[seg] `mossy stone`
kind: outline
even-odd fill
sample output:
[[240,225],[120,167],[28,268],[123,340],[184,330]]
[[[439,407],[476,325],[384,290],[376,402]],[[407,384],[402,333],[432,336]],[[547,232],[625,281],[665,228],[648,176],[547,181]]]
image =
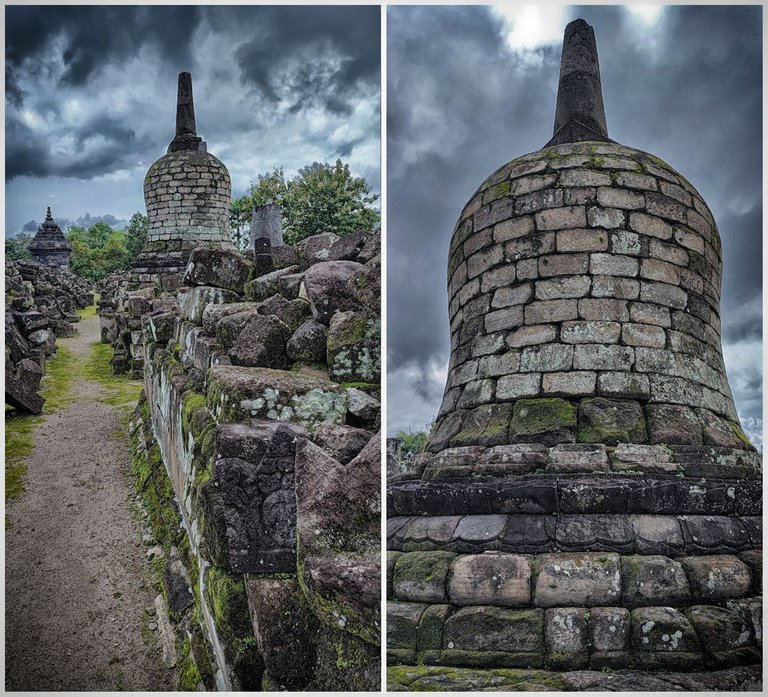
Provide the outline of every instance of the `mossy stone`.
[[576,439],[577,423],[577,410],[575,404],[560,398],[520,399],[515,403],[510,428],[510,442],[515,443],[540,443],[551,446],[563,443],[574,443]]
[[446,588],[446,583],[450,567],[456,555],[450,552],[433,551],[431,552],[413,552],[405,554],[397,560],[394,571],[394,591],[397,598],[405,601],[441,603],[447,601]]
[[645,418],[642,407],[638,402],[631,400],[615,400],[598,397],[581,400],[579,405],[578,414],[578,442],[585,443],[603,443],[609,445],[616,445],[620,443],[647,443],[647,432]]

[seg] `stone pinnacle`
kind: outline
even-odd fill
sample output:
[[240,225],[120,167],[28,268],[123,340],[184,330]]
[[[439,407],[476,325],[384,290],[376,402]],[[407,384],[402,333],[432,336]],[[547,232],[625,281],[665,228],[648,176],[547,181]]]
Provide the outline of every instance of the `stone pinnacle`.
[[596,41],[593,28],[582,19],[577,19],[567,24],[564,35],[553,137],[545,147],[567,143],[590,140],[612,142],[608,135],[603,101]]
[[178,77],[177,107],[176,114],[176,134],[168,149],[168,152],[183,150],[202,150],[202,138],[197,137],[191,74],[187,72],[181,72]]

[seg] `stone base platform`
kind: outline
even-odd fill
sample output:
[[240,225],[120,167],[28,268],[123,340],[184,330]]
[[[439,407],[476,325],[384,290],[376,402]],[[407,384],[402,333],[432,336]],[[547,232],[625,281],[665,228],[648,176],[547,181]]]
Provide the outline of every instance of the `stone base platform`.
[[387,691],[595,691],[618,692],[655,691],[701,691],[716,692],[723,691],[762,692],[762,672],[760,664],[704,673],[648,672],[629,670],[606,672],[589,670],[562,672],[520,669],[498,669],[490,670],[424,666],[397,666],[388,668]]

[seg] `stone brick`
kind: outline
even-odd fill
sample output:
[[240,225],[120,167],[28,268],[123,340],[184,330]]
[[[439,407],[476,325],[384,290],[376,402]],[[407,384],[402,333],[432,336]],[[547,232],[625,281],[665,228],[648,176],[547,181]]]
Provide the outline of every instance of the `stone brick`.
[[597,200],[600,205],[606,207],[629,209],[641,209],[645,207],[645,196],[641,193],[608,187],[602,187],[597,190]]
[[530,280],[538,278],[538,259],[533,258],[518,261],[516,265],[516,272],[518,280]]
[[630,612],[624,607],[594,607],[590,612],[589,624],[592,647],[592,651],[622,651],[628,647],[630,623]]
[[534,217],[537,229],[540,230],[557,230],[569,228],[582,228],[586,226],[586,214],[585,207],[575,206],[545,210],[537,212]]
[[686,615],[697,633],[709,667],[714,668],[724,668],[739,665],[748,665],[761,662],[762,656],[755,646],[755,641],[750,622],[733,610],[720,607],[698,605],[687,609]]
[[689,256],[686,250],[675,244],[668,244],[658,240],[652,239],[649,244],[649,250],[650,256],[676,265],[686,267],[689,261]]
[[631,212],[629,219],[629,227],[636,232],[663,240],[671,239],[673,235],[672,226],[668,223],[656,217],[638,212]]
[[567,321],[562,324],[561,329],[561,342],[572,344],[608,344],[617,343],[619,339],[622,325],[617,322],[592,321],[588,322],[582,321]]
[[467,265],[468,277],[471,279],[477,276],[502,262],[503,256],[503,247],[495,245],[487,249],[476,253],[467,259]]
[[564,298],[577,298],[586,296],[589,293],[591,285],[591,278],[588,276],[567,276],[545,280],[541,280],[536,283],[536,298],[539,300],[550,300]]
[[526,258],[537,257],[543,254],[554,252],[555,248],[555,232],[549,232],[547,233],[535,233],[526,237],[522,237],[511,240],[504,244],[504,255],[506,260],[510,261],[514,261]]
[[669,515],[660,515],[639,514],[630,516],[635,532],[635,538],[636,552],[640,554],[662,554],[670,556],[680,556],[684,546],[682,533],[679,521],[676,517]]
[[688,209],[687,214],[687,222],[688,226],[703,236],[707,240],[711,242],[713,238],[713,227],[709,221],[697,211]]
[[509,334],[506,339],[506,344],[510,347],[520,347],[546,343],[554,341],[557,337],[557,326],[549,324],[543,324],[541,325],[531,325],[520,327]]
[[456,404],[456,409],[469,409],[492,401],[494,385],[494,381],[489,379],[483,379],[470,382],[465,385],[462,393]]
[[690,670],[700,667],[701,659],[700,647],[696,633],[688,620],[680,611],[667,607],[641,607],[631,611],[631,649],[637,660],[639,667],[646,669]]
[[634,362],[634,352],[632,348],[621,346],[606,346],[598,344],[583,344],[575,346],[573,367],[578,370],[629,370]]
[[500,400],[513,400],[525,397],[532,397],[536,396],[540,393],[541,375],[534,373],[520,375],[508,375],[499,378],[496,387],[496,397]]
[[[488,313],[485,317],[484,323],[486,332],[491,333],[504,330],[512,329],[523,324],[524,318],[524,306],[520,305],[516,305]],[[528,308],[525,308],[526,314]]]
[[674,285],[680,284],[680,271],[678,267],[667,262],[655,259],[647,258],[642,260],[641,272],[641,276],[648,279]]
[[397,560],[394,571],[394,594],[398,600],[422,603],[441,603],[447,601],[446,588],[446,581],[450,567],[456,555],[450,552],[436,551],[429,552],[412,552],[404,554]]
[[606,251],[608,246],[608,233],[603,230],[578,229],[563,230],[556,232],[556,248],[558,252],[577,252]]
[[[486,447],[493,446],[507,442],[508,427],[512,412],[512,404],[484,404],[467,412],[462,423],[461,430],[449,440],[452,448],[464,446],[482,446]],[[463,461],[472,465],[476,458],[465,458]]]
[[622,325],[622,342],[631,346],[643,346],[655,348],[664,348],[666,341],[666,335],[664,329],[658,326],[632,323]]
[[511,264],[503,264],[483,273],[480,280],[480,289],[482,293],[486,293],[498,288],[501,288],[510,285],[515,281],[516,275],[516,265]]
[[667,444],[700,445],[703,441],[701,424],[691,408],[680,405],[651,404],[646,407],[646,414],[650,444],[660,443]]
[[530,346],[523,349],[520,364],[520,372],[533,372],[567,370],[571,369],[573,358],[573,347],[560,344],[546,344],[542,345]]
[[535,581],[533,602],[536,607],[556,607],[571,606],[592,607],[602,605],[619,604],[621,599],[621,580],[619,555],[611,553],[566,553],[544,554],[539,557],[539,572]]
[[525,607],[529,605],[531,594],[531,573],[529,560],[519,555],[488,552],[482,554],[461,556],[457,558],[453,566],[448,593],[452,604],[460,606],[475,605],[486,605],[516,607]]
[[583,371],[571,371],[567,372],[544,373],[542,377],[542,394],[572,397],[594,394],[597,374],[593,372]]
[[[512,443],[540,443],[550,446],[562,443],[571,443],[575,442],[576,424],[576,409],[571,403],[559,398],[541,398],[537,399],[520,399],[515,403],[512,420],[510,424],[510,439]],[[500,382],[506,379],[501,377]]]
[[422,615],[427,606],[419,603],[389,602],[387,606],[387,649],[404,649],[412,652],[412,658],[415,658],[416,637],[418,625]]
[[558,208],[563,206],[563,194],[562,190],[550,189],[549,190],[537,191],[520,196],[515,203],[515,211],[516,215],[522,215],[543,209]]
[[630,303],[629,308],[630,317],[633,322],[645,324],[650,324],[662,327],[670,327],[672,323],[669,308],[663,307],[659,305],[643,303]]
[[563,189],[564,199],[564,203],[566,206],[577,205],[583,205],[597,202],[596,201],[596,189],[593,187],[579,187],[575,188],[569,188]]
[[501,221],[509,218],[513,216],[514,202],[512,198],[503,198],[492,202],[492,203],[482,207],[474,216],[474,227],[475,231],[479,231],[486,227],[493,225]]
[[691,589],[692,598],[695,602],[714,603],[722,602],[730,598],[739,598],[748,595],[751,589],[752,578],[749,567],[734,556],[728,555],[714,555],[712,556],[684,557],[680,561],[687,574]]
[[500,222],[495,225],[493,229],[493,240],[498,244],[514,239],[527,236],[533,233],[535,229],[533,217],[529,216],[525,217],[515,217]]
[[[578,317],[577,306],[577,300],[573,299],[560,299],[562,300],[539,301],[535,301],[526,306],[524,312],[525,324],[532,325],[576,319]],[[486,318],[486,327],[488,331],[495,331],[495,329],[491,329]],[[513,328],[522,322],[517,323],[503,328]],[[522,306],[520,310],[522,313]]]
[[635,299],[639,296],[640,290],[640,283],[637,279],[618,276],[606,276],[598,275],[593,277],[592,288],[591,293],[593,297],[598,298]]
[[620,187],[624,187],[632,189],[638,189],[656,191],[658,187],[655,179],[649,176],[626,172],[621,172],[616,175],[615,180],[616,185]]
[[637,276],[639,267],[638,260],[632,257],[599,253],[594,253],[590,255],[590,273],[598,275],[619,276]]
[[682,204],[678,201],[659,193],[648,193],[646,196],[646,209],[649,214],[682,223],[686,222],[686,206]]
[[482,378],[504,375],[518,372],[520,365],[520,353],[517,351],[510,351],[504,354],[487,356],[480,359],[478,371],[478,376]]
[[646,425],[643,410],[638,402],[630,400],[612,400],[601,397],[590,398],[580,401],[578,415],[578,441],[584,443],[604,443],[610,445],[616,445],[621,442],[628,443],[644,443],[647,439]]
[[680,563],[664,556],[652,555],[634,555],[622,557],[623,606],[631,609],[644,606],[658,606],[681,607],[689,605],[691,600],[690,589],[687,577]]
[[529,283],[520,285],[502,287],[495,291],[491,305],[494,308],[500,308],[523,304],[529,301],[533,294],[533,285]]
[[637,470],[648,472],[676,472],[677,466],[671,462],[670,452],[666,448],[656,445],[643,445],[620,443],[614,450],[612,458],[612,466],[616,471]]
[[663,283],[641,281],[640,298],[642,301],[654,303],[667,307],[680,309],[684,309],[688,301],[688,294],[683,290],[676,286]]
[[634,373],[620,372],[601,372],[598,377],[597,390],[599,395],[607,397],[620,397],[632,399],[647,399],[650,394],[650,384],[647,376]]
[[545,610],[545,640],[546,654],[545,658],[548,668],[558,670],[576,670],[586,667],[589,661],[588,628],[587,618],[590,614],[582,608],[559,608]]
[[728,609],[732,610],[737,613],[751,625],[756,645],[762,648],[762,619],[763,615],[762,606],[763,606],[762,599],[754,598],[739,600],[728,600],[727,605]]
[[511,194],[514,196],[520,196],[549,187],[556,181],[556,175],[545,174],[547,175],[526,176],[512,181],[511,186]]
[[577,170],[572,170],[561,172],[559,182],[560,186],[565,187],[602,186],[610,186],[611,182],[610,174],[603,172],[592,170]]
[[641,254],[642,247],[640,237],[637,233],[631,232],[624,230],[611,232],[610,239],[610,251],[615,254],[632,255],[636,256]]
[[674,199],[685,205],[687,207],[691,207],[693,203],[691,195],[681,187],[675,184],[666,182],[661,182],[659,185],[660,191],[666,196]]
[[580,319],[591,321],[597,320],[626,322],[629,321],[629,313],[627,305],[627,301],[618,299],[580,299],[578,302],[578,312]]
[[623,228],[626,223],[626,218],[623,210],[612,208],[604,208],[597,206],[587,208],[587,219],[590,227],[609,228],[609,229],[618,228]]
[[687,229],[680,227],[674,227],[674,238],[677,243],[686,248],[703,255],[705,250],[705,241],[699,234]]
[[547,277],[567,275],[578,275],[587,273],[589,265],[589,256],[586,254],[558,254],[556,255],[540,257],[538,261],[538,269],[540,277]]

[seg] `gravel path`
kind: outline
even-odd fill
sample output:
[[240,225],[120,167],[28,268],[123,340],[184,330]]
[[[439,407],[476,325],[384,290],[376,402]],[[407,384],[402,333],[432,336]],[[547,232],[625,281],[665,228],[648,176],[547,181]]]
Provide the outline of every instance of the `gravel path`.
[[[141,544],[141,529],[131,510],[132,491],[129,476],[129,439],[121,433],[120,410],[96,400],[109,394],[100,384],[81,378],[70,386],[76,398],[69,407],[47,417],[34,434],[34,449],[29,458],[25,494],[5,506],[12,525],[6,532],[6,690],[41,691],[173,690],[174,673],[162,665],[147,611],[157,593],[152,589],[150,567]],[[98,316],[79,322],[79,335],[58,341],[84,362],[89,357],[91,344],[99,340]]]

